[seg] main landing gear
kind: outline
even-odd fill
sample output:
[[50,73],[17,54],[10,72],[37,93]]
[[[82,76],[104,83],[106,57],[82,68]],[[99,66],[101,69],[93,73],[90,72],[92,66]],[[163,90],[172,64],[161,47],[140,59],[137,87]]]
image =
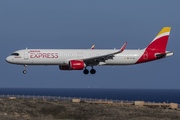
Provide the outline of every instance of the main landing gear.
[[91,74],[95,74],[96,72],[96,70],[95,69],[91,69],[90,72]]
[[27,65],[24,65],[24,69],[26,69],[22,72],[25,74],[27,73],[26,68],[27,70]]
[[85,68],[86,69],[82,72],[85,74],[88,74],[89,72],[90,71]]
[[[95,68],[94,70],[92,66],[92,69],[90,71],[91,74],[95,74],[96,72]],[[89,72],[89,70],[85,68],[86,69],[82,72],[85,74],[88,74]]]

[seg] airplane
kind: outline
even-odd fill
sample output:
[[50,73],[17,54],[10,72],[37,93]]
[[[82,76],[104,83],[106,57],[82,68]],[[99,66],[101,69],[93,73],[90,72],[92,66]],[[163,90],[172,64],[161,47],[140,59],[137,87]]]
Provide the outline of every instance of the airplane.
[[174,55],[174,52],[166,51],[166,48],[171,28],[172,27],[164,27],[159,33],[147,47],[143,49],[134,49],[136,50],[129,49],[125,49],[127,42],[118,50],[116,49],[93,49],[94,47],[93,45],[91,49],[27,49],[19,50],[14,52],[9,56],[6,59],[7,62],[13,64],[24,65],[24,69],[23,73],[26,74],[27,65],[58,65],[60,70],[83,70],[84,75],[89,73],[89,70],[86,68],[89,66],[93,68],[90,71],[91,75],[96,73],[96,70],[92,67],[96,66],[107,65],[132,65],[147,62],[164,58]]

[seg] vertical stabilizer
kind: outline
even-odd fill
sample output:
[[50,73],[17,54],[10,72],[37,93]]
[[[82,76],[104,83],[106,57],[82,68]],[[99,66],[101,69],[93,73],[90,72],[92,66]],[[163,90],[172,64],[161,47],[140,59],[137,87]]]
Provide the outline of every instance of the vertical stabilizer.
[[161,58],[162,57],[157,57],[157,54],[165,54],[166,52],[166,48],[170,32],[171,28],[172,27],[164,27],[159,33],[153,40],[145,50],[143,54],[137,62],[138,63],[146,62],[157,59]]
[[159,33],[153,40],[150,44],[146,49],[147,52],[152,52],[152,51],[160,53],[165,53],[168,40],[171,28],[172,27],[164,27]]

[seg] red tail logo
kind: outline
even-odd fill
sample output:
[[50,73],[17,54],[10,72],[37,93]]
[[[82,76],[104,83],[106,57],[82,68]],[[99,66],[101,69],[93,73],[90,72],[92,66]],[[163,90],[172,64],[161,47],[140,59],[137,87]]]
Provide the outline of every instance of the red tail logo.
[[146,47],[144,53],[137,62],[138,63],[146,62],[149,61],[157,59],[156,53],[157,54],[161,53],[160,54],[166,53],[166,48],[170,32],[171,27],[164,27],[154,39],[147,48]]

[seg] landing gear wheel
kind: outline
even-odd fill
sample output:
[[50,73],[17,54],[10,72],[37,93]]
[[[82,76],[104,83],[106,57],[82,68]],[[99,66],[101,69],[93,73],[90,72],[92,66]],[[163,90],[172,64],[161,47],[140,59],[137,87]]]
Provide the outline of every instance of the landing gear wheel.
[[25,74],[28,72],[25,70],[22,72]]
[[91,69],[90,72],[91,74],[95,74],[96,72],[96,70],[95,69]]
[[89,70],[85,69],[83,72],[84,74],[88,74],[89,72]]
[[26,68],[27,70],[27,65],[24,65],[24,69],[26,69],[22,72],[25,74],[27,73]]

